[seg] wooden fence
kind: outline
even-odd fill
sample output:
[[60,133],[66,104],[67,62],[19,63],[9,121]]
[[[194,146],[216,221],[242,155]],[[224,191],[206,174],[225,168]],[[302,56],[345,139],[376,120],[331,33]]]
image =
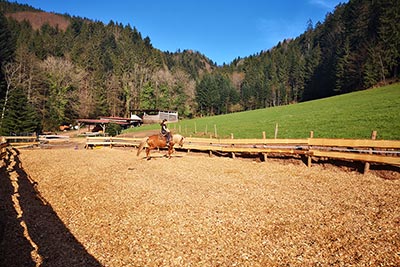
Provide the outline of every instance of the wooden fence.
[[143,138],[130,138],[110,137],[87,137],[86,139],[86,143],[85,148],[92,148],[98,146],[109,146],[110,148],[115,147],[128,147],[126,146],[138,147]]
[[34,136],[4,136],[0,137],[0,159],[4,164],[4,159],[7,153],[7,147],[11,145],[12,146],[17,147],[30,146],[35,145],[39,145],[39,142],[36,135],[32,135]]
[[[207,152],[210,156],[217,153],[222,154],[227,154],[234,158],[240,154],[247,154],[260,155],[265,161],[269,155],[302,155],[307,157],[307,165],[310,167],[312,163],[312,159],[321,158],[337,159],[355,161],[365,162],[365,167],[364,172],[369,171],[369,163],[385,164],[396,166],[400,166],[400,140],[375,140],[373,132],[372,139],[338,139],[316,138],[294,139],[238,139],[194,138],[190,137],[186,138],[183,147],[178,149],[186,150],[188,153],[194,151]],[[121,147],[138,147],[143,138],[100,137],[87,137],[86,142],[86,148],[98,146]],[[24,146],[40,145],[37,136],[4,136],[0,143],[0,155],[3,159],[8,145],[19,147]]]
[[16,147],[29,146],[35,146],[39,145],[39,141],[37,136],[35,135],[31,135],[33,136],[5,136],[3,137],[9,145]]
[[[188,152],[193,151],[200,151],[209,153],[211,155],[214,153],[225,153],[229,154],[234,158],[238,154],[258,154],[262,156],[264,160],[270,155],[305,155],[308,159],[308,166],[311,166],[313,158],[329,158],[364,162],[367,163],[376,163],[400,166],[400,140],[384,140],[362,139],[336,139],[316,138],[294,139],[232,139],[197,138],[187,137],[182,148]],[[86,143],[86,147],[91,147],[99,145],[105,145],[110,147],[117,146],[130,146],[137,147],[143,138],[94,137],[88,137]],[[369,165],[365,167],[368,172]]]
[[2,138],[2,140],[0,142],[0,159],[3,160],[6,155],[7,151],[6,150],[8,146],[8,144],[6,140]]

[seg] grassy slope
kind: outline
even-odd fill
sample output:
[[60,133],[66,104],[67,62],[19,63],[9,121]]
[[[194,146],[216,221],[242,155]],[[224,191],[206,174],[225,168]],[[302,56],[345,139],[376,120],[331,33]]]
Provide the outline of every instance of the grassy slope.
[[[267,138],[274,138],[275,124],[278,123],[278,138],[305,138],[309,136],[310,130],[314,131],[314,137],[341,138],[370,138],[372,130],[378,130],[378,139],[389,139],[400,140],[400,83],[393,85],[312,101],[292,105],[269,108],[217,116],[188,120],[184,120],[169,126],[174,132],[178,132],[180,127],[182,135],[207,136],[214,133],[214,125],[216,125],[218,136],[222,138],[228,138],[232,132],[235,138],[262,138],[262,131],[266,132]],[[146,129],[158,129],[158,124],[134,129],[129,131],[140,131]]]

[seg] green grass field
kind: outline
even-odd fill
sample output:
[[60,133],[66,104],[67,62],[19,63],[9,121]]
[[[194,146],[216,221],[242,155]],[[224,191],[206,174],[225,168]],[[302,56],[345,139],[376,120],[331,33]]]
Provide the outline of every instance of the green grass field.
[[[261,138],[264,130],[267,138],[273,138],[276,124],[278,124],[278,138],[306,138],[310,136],[310,131],[314,131],[314,138],[370,138],[372,130],[377,130],[377,139],[400,140],[400,83],[391,85],[332,97],[323,99],[296,104],[216,116],[185,120],[168,125],[175,134],[179,132],[185,136],[208,137],[214,134],[216,126],[218,138],[229,138],[232,132],[235,138]],[[149,125],[127,130],[127,132],[135,132],[152,129],[158,129],[159,125]]]

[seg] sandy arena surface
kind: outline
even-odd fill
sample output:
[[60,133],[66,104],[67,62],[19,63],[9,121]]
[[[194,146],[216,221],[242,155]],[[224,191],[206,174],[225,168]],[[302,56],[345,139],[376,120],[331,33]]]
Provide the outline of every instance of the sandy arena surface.
[[1,168],[0,185],[0,217],[6,218],[5,230],[0,253],[0,266],[119,266],[400,266],[400,179],[384,179],[371,173],[366,175],[356,172],[316,164],[309,168],[301,163],[273,160],[258,162],[252,159],[228,158],[181,152],[177,152],[172,159],[163,158],[156,151],[151,154],[156,157],[148,161],[136,155],[136,150],[131,148],[106,148],[86,150],[79,146],[60,149],[22,149],[8,154],[6,160],[8,167]]

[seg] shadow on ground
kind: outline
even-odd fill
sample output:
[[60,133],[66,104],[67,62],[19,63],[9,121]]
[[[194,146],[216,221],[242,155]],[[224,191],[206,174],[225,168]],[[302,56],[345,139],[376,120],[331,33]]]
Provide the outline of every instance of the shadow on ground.
[[3,166],[0,170],[0,266],[8,267],[21,266],[27,267],[34,266],[83,266],[87,267],[92,266],[102,266],[83,246],[73,235],[56,214],[51,205],[42,197],[37,189],[37,183],[32,180],[23,168],[19,158],[19,152],[14,149],[9,149],[5,158]]

